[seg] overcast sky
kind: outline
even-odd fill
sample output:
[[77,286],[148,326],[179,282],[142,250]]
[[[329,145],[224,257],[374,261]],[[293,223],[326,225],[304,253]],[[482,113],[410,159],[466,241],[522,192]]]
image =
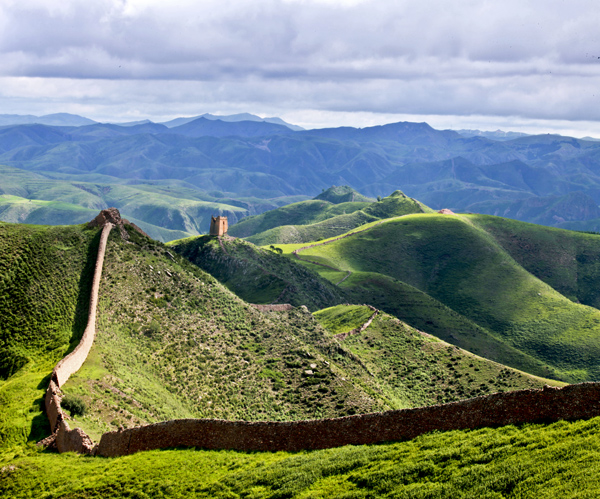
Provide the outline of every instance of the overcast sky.
[[600,134],[600,4],[593,0],[486,1],[464,0],[250,0],[2,0],[0,4],[0,114],[44,114],[67,111],[101,121],[149,119],[156,121],[205,113],[225,114],[249,112],[263,116],[278,116],[305,127],[350,125],[364,126],[402,120],[426,121],[437,128],[511,129],[532,132],[557,131],[578,136]]

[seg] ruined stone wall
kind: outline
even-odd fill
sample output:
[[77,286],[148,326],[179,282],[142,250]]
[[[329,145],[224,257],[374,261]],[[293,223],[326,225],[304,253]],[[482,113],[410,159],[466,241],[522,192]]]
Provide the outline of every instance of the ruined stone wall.
[[323,449],[351,444],[360,445],[410,439],[435,430],[442,431],[488,427],[526,423],[546,423],[561,420],[587,419],[600,415],[600,383],[585,383],[561,388],[546,387],[542,390],[528,390],[500,393],[468,400],[436,406],[330,419],[293,422],[241,422],[217,420],[196,420],[192,419],[176,420],[104,434],[96,450],[97,455],[111,457],[131,454],[139,451],[172,447],[195,447],[209,449],[230,449],[244,451],[297,451],[305,449]]
[[113,227],[112,223],[106,222],[102,229],[94,273],[86,328],[79,343],[75,349],[58,363],[54,369],[45,397],[45,405],[46,413],[49,419],[52,431],[52,438],[48,441],[42,441],[46,444],[55,444],[60,452],[74,451],[84,453],[91,453],[93,446],[91,439],[80,429],[71,430],[66,420],[66,416],[62,410],[60,388],[69,378],[72,374],[78,371],[87,358],[95,337],[96,313],[99,289],[107,241],[110,232]]
[[107,222],[102,230],[94,273],[88,313],[88,320],[87,325],[80,342],[74,350],[60,361],[53,370],[52,379],[54,379],[59,388],[67,381],[69,377],[79,369],[86,359],[94,340],[95,335],[96,317],[96,311],[98,299],[98,294],[107,240],[111,229],[113,228],[113,224]]
[[341,333],[334,335],[334,339],[335,338],[342,340],[351,335],[359,334],[366,330],[370,325],[375,318],[379,314],[379,310],[374,307],[370,305],[365,305],[374,312],[370,317],[365,323],[358,327],[345,333]]
[[293,309],[294,307],[290,304],[272,304],[268,305],[250,304],[253,307],[262,312],[273,311],[288,311]]

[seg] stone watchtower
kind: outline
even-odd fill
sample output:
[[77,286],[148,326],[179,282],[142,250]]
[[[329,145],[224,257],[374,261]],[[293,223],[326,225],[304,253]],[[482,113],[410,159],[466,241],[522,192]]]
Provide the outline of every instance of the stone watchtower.
[[211,219],[211,223],[210,228],[209,235],[214,236],[221,236],[226,234],[228,229],[228,222],[227,217],[221,216],[216,217],[212,216]]

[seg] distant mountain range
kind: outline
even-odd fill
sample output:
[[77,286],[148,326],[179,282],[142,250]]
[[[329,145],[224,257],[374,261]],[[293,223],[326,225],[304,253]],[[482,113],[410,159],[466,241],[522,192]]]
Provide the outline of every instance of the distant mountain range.
[[[600,142],[546,134],[499,140],[477,134],[467,137],[453,130],[435,130],[427,124],[404,122],[365,128],[346,127],[296,131],[275,119],[259,121],[240,114],[223,120],[207,115],[194,119],[183,118],[162,124],[145,122],[122,125],[93,123],[80,126],[65,126],[71,115],[58,115],[64,125],[25,124],[0,127],[0,165],[5,165],[0,182],[1,219],[27,222],[31,213],[20,200],[67,203],[72,213],[115,205],[127,216],[154,227],[162,240],[205,232],[210,214],[228,214],[232,223],[246,216],[314,197],[332,185],[346,185],[372,199],[399,190],[436,210],[446,207],[456,212],[473,212],[505,216],[525,221],[595,231],[600,225]],[[38,204],[38,219],[73,224],[74,219],[42,215],[47,206]]]
[[[25,124],[39,124],[51,126],[74,126],[76,127],[101,123],[78,115],[66,113],[57,113],[42,116],[10,114],[0,114],[0,126],[18,125]],[[181,117],[162,123],[158,123],[170,128],[180,126],[201,118],[214,121],[218,120],[226,122],[237,122],[241,121],[264,122],[285,126],[297,132],[304,129],[299,126],[290,124],[277,117],[264,118],[248,113],[220,116],[206,113],[201,115],[193,117]],[[126,127],[140,125],[152,124],[153,122],[148,119],[144,120],[120,123],[121,122],[109,122],[113,124]]]

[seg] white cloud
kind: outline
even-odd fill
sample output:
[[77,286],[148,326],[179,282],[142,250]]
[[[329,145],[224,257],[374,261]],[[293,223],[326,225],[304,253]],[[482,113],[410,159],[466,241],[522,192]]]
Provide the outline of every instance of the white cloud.
[[4,84],[0,90],[0,104],[6,112],[47,112],[84,110],[97,117],[176,115],[186,109],[193,113],[224,109],[287,115],[298,112],[391,116],[490,116],[545,120],[600,121],[597,90],[600,86],[600,15],[594,1],[494,1],[327,0],[216,0],[167,2],[156,0],[64,0],[56,3],[43,0],[4,0],[0,6],[0,75]]

